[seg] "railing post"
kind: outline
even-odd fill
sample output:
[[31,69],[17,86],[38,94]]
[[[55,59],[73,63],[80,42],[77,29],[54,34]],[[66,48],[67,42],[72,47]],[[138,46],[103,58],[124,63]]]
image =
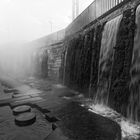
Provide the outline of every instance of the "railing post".
[[109,9],[108,10],[110,9],[111,5],[111,0],[108,1],[109,5]]
[[103,13],[103,5],[102,0],[101,1],[101,13]]
[[113,1],[115,0],[110,0],[110,10],[112,7],[112,1]]
[[107,12],[109,10],[110,4],[110,0],[107,0],[108,5]]

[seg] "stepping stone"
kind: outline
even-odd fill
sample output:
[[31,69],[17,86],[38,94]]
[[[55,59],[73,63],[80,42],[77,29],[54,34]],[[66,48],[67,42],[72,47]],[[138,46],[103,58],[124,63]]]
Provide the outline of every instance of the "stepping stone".
[[10,102],[11,102],[12,98],[12,93],[10,93],[8,94],[0,95],[0,106],[4,104],[6,104]]
[[20,97],[12,95],[13,101],[22,100],[31,98],[32,97],[25,95],[27,96],[18,96]]
[[35,97],[35,98],[24,99],[19,101],[15,101],[15,103],[24,103],[36,101],[40,100],[44,100],[43,99],[39,97]]
[[15,98],[21,97],[26,95],[23,94],[16,94],[14,93],[12,97]]
[[7,93],[11,93],[14,92],[10,89],[4,89],[4,92]]
[[10,93],[17,92],[17,90],[15,89],[4,89],[5,94],[6,93]]
[[39,97],[39,94],[32,94],[29,96],[34,97]]
[[30,106],[34,107],[32,108],[36,108],[41,112],[44,114],[46,113],[50,113],[50,111],[48,109],[44,108],[41,107],[34,103]]
[[16,115],[26,112],[30,112],[31,111],[31,107],[26,105],[22,105],[22,106],[15,107],[13,110],[13,114]]
[[33,99],[29,96],[25,96],[21,97],[13,99],[13,101],[19,101],[22,100],[20,101],[24,100]]
[[[14,98],[17,98],[17,97],[22,97],[22,96],[32,96],[32,97],[36,97],[40,95],[35,93],[18,93],[16,94],[14,93],[14,95],[13,95]],[[33,95],[33,96],[32,95]],[[35,96],[34,95],[35,95]]]
[[15,124],[19,126],[25,126],[33,124],[36,120],[36,114],[31,112],[25,112],[27,113],[23,113],[19,115],[15,118]]
[[12,100],[9,105],[10,105],[11,108],[13,108],[13,107],[25,104],[33,104],[31,103],[35,104],[39,102],[41,102],[45,100],[39,97],[34,97],[36,98],[24,99],[25,100],[12,101],[15,99],[12,99]]

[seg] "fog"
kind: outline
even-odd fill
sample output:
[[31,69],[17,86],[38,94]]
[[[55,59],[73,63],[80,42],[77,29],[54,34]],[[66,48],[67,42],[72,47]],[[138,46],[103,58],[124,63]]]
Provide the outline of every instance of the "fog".
[[[63,29],[69,25],[72,20],[72,0],[20,0],[1,0],[0,3],[0,44],[3,43],[9,42],[24,41],[34,40],[35,39],[59,30]],[[79,0],[79,13],[80,13],[94,0],[89,0],[83,1],[85,0]]]
[[[28,75],[34,68],[34,67],[32,63],[32,54],[34,50],[36,49],[26,44],[31,41],[42,37],[65,28],[66,27],[71,23],[72,19],[72,0],[18,0],[1,0],[0,3],[0,69],[1,75],[10,75],[14,77],[28,76]],[[85,3],[83,0],[79,0],[80,5],[80,9],[79,14],[94,0],[87,0]]]
[[24,44],[10,44],[10,46],[8,45],[1,47],[0,48],[0,73],[1,73],[0,75],[1,77],[6,76],[13,78],[21,78],[25,77],[24,78],[28,76],[31,72],[31,67],[34,67],[30,65],[31,61],[31,49],[24,46]]
[[[64,0],[50,0],[52,1],[46,0],[1,0],[0,3],[0,43],[12,42],[21,41],[26,41],[33,40],[42,36],[44,36],[51,33],[59,30],[66,27],[71,21],[71,0],[66,1]],[[52,25],[52,30],[51,28]]]

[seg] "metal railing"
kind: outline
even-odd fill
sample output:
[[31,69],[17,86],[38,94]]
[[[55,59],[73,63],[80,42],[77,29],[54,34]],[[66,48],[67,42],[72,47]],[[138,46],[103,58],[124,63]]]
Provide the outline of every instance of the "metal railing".
[[79,31],[81,29],[85,26],[89,24],[89,23],[93,21],[108,11],[119,4],[127,0],[96,0],[90,5],[77,17],[66,29],[65,35],[67,36]]

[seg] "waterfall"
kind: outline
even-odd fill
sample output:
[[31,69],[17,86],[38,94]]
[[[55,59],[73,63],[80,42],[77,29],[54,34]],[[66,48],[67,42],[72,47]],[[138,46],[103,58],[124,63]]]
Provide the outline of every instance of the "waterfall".
[[64,68],[63,75],[63,84],[65,84],[65,77],[66,73],[65,75],[66,70],[65,72],[66,67],[66,63],[67,55],[67,51],[68,47],[65,48],[64,61],[64,65],[63,70]]
[[[78,88],[82,88],[87,84],[89,79],[86,82],[85,79],[89,73],[86,70],[87,66],[91,66],[90,80],[89,91],[89,95],[95,99],[93,100],[82,99],[83,103],[81,106],[84,107],[89,108],[89,111],[99,114],[112,120],[118,123],[122,130],[122,136],[123,140],[127,139],[130,140],[138,140],[140,135],[140,124],[136,122],[140,120],[140,93],[139,89],[140,59],[140,6],[137,7],[136,14],[136,21],[135,18],[135,14],[134,9],[131,8],[124,11],[123,16],[121,15],[106,23],[105,26],[100,24],[94,27],[94,33],[90,36],[87,34],[82,34],[83,38],[77,46],[76,42],[77,38],[75,38],[67,42],[67,46],[65,55],[64,70],[64,80],[69,83],[68,86],[72,83],[75,77],[77,78],[75,84]],[[91,43],[89,38],[93,38],[92,48],[90,52],[92,51],[92,58],[91,65],[88,60],[89,53],[87,53]],[[134,39],[135,24],[136,22],[137,28]],[[134,43],[134,49],[133,46],[133,41]],[[99,28],[98,26],[102,26]]]
[[128,116],[131,120],[140,121],[140,118],[138,118],[138,114],[140,117],[140,6],[138,6],[136,12],[136,17],[135,22],[137,27],[134,40],[134,44],[132,60],[130,72],[131,76],[131,81],[129,86],[130,90],[129,105],[127,109],[127,114]]
[[120,22],[122,18],[122,15],[121,15],[106,23],[102,36],[101,44],[100,55],[99,64],[98,81],[98,88],[97,93],[95,99],[95,103],[106,104],[107,106],[108,100],[108,94],[110,83],[111,68],[112,68],[114,52],[113,47],[115,47],[116,43],[116,38]]

